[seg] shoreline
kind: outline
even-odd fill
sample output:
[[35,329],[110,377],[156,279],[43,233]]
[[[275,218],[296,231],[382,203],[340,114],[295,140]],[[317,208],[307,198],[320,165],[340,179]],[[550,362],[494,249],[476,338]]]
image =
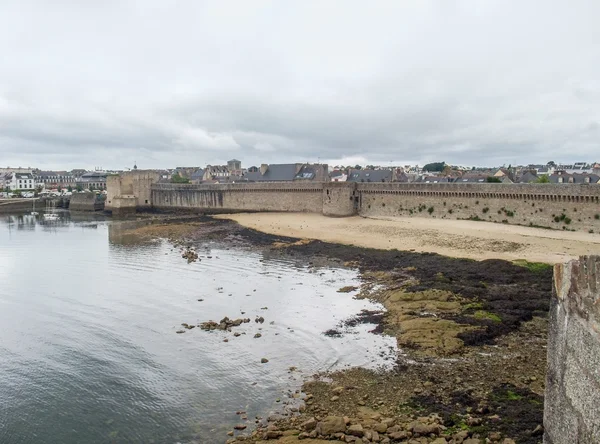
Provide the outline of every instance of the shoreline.
[[365,218],[359,217],[333,218],[311,213],[237,213],[212,216],[216,219],[235,221],[244,227],[272,235],[316,240],[358,247],[440,254],[449,257],[482,260],[488,259],[523,260],[552,264],[567,261],[589,253],[594,249],[600,249],[600,234],[562,231],[520,226],[463,220],[444,220],[414,217],[406,218]]
[[[241,215],[229,215],[186,222],[168,223],[144,228],[142,232],[151,237],[176,237],[189,246],[216,239],[262,251],[272,257],[279,255],[305,261],[309,267],[316,263],[358,269],[362,284],[354,289],[356,298],[366,298],[382,304],[386,310],[375,322],[373,333],[395,337],[400,350],[393,371],[378,371],[355,368],[331,372],[324,371],[304,381],[302,391],[293,395],[305,402],[300,411],[273,415],[242,425],[247,431],[230,430],[228,444],[236,441],[293,443],[301,441],[310,444],[324,443],[331,439],[355,442],[461,443],[465,441],[481,444],[487,439],[499,444],[540,444],[541,438],[546,361],[547,319],[552,271],[549,265],[491,259],[479,261],[419,252],[377,249],[377,245],[360,246],[301,239],[290,230],[269,234],[229,220]],[[297,224],[307,227],[305,215],[286,215],[297,219]],[[346,219],[324,219],[336,223],[347,223]],[[342,286],[337,292],[353,291]],[[247,215],[255,220],[261,215]]]

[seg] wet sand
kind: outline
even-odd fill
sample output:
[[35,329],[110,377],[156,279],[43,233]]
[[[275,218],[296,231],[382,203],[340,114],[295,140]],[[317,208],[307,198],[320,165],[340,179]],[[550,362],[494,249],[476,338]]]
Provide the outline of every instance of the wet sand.
[[246,227],[270,234],[300,238],[316,239],[328,242],[380,249],[394,249],[419,252],[434,252],[445,256],[467,258],[481,260],[494,258],[508,260],[523,259],[534,262],[556,263],[565,261],[600,250],[600,234],[562,231],[492,223],[461,220],[440,220],[428,218],[383,218],[377,219],[357,217],[345,218],[330,218],[318,214],[302,213],[241,213],[217,216],[218,218],[231,219]]

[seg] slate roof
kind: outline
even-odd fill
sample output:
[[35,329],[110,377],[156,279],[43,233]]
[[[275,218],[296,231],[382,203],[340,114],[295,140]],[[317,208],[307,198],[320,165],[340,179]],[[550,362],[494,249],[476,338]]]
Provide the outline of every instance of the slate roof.
[[191,176],[191,180],[202,180],[204,174],[204,170],[202,169],[197,169]]
[[[576,173],[572,174],[564,173],[558,174],[556,173],[549,176],[550,183],[565,183],[586,184],[584,183],[598,184],[600,180],[600,176],[595,174],[589,174],[581,173],[583,174]],[[563,182],[559,182],[559,177],[563,177]],[[586,178],[590,179],[586,183]],[[572,183],[570,180],[572,177]]]
[[487,182],[487,178],[491,176],[489,175],[468,175],[470,176],[465,176],[457,178],[453,181],[456,183],[483,183]]
[[391,182],[393,177],[393,172],[390,170],[385,170],[355,169],[351,169],[348,175],[347,181],[352,182]]
[[530,183],[535,182],[538,180],[539,176],[533,172],[529,171],[527,171],[520,177],[518,182],[521,183]]
[[297,164],[270,164],[264,175],[260,174],[260,170],[255,172],[247,172],[244,176],[244,180],[256,182],[265,181],[293,181],[296,176]]
[[33,177],[32,173],[13,173],[15,178],[20,179],[33,179]]
[[453,180],[446,177],[434,176],[421,176],[414,182],[421,183],[449,183],[453,181]]

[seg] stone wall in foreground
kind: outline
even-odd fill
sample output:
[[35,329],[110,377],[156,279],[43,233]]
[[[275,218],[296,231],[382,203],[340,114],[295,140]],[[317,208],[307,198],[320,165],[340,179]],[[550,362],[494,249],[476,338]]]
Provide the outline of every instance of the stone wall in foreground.
[[600,256],[584,256],[566,264],[556,264],[554,271],[554,287],[550,312],[548,355],[548,367],[546,385],[544,419],[545,434],[544,444],[600,444]]

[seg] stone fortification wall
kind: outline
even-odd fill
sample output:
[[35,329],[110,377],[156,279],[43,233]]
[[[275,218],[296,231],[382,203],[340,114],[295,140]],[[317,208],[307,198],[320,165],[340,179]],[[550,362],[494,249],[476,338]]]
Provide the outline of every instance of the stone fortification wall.
[[296,182],[198,185],[157,183],[160,176],[155,172],[138,170],[107,177],[107,194],[106,210],[119,214],[145,208],[168,209],[189,209],[197,211],[264,211],[313,212],[336,217],[359,215],[367,217],[429,217],[443,219],[466,219],[567,230],[600,233],[600,186],[580,184],[500,184],[490,183],[462,184],[443,184]]
[[[0,199],[0,213],[11,213],[28,212],[33,210],[33,205],[34,199]],[[36,206],[40,207],[39,203],[41,202],[38,198],[36,201]]]
[[99,211],[104,209],[104,200],[100,199],[99,196],[94,193],[88,192],[83,193],[74,193],[71,197],[69,207],[70,211]]
[[600,186],[568,184],[443,184],[361,183],[356,186],[360,198],[359,207],[359,214],[367,217],[405,216],[410,217],[430,217],[444,219],[468,219],[562,229],[570,229],[600,233]]
[[544,419],[545,434],[544,444],[600,444],[600,256],[586,256],[566,264],[556,264],[554,271],[554,287],[550,310],[548,356],[548,367],[546,383]]
[[357,214],[359,201],[359,196],[355,184],[351,183],[335,182],[328,182],[323,184],[322,211],[324,215],[332,217],[345,217],[355,215]]
[[122,215],[130,213],[134,213],[138,209],[148,209],[152,207],[151,194],[151,190],[152,184],[157,182],[160,177],[159,173],[151,170],[137,170],[121,173],[121,175],[107,176],[107,196],[105,209],[117,215]]
[[151,199],[153,207],[159,209],[189,209],[209,212],[232,211],[271,211],[294,212],[323,212],[323,204],[322,198],[323,190],[323,183],[293,182],[291,183],[263,183],[241,184],[198,185],[182,184],[156,184],[152,185]]

